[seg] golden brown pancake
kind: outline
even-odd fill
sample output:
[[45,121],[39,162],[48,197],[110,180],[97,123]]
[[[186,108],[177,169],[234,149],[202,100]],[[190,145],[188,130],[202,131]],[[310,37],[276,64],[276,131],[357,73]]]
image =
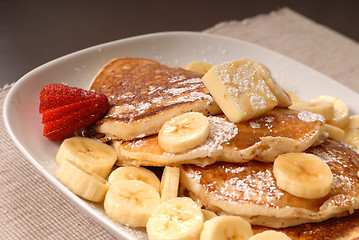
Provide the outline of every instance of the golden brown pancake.
[[275,229],[267,227],[259,226],[252,226],[254,233],[262,232],[268,230],[274,230],[283,232],[293,240],[359,240],[359,213],[356,212],[348,216],[337,218],[333,218],[322,222],[316,223],[309,223],[291,227],[280,229]]
[[103,93],[108,97],[111,106],[108,114],[95,125],[95,130],[101,133],[105,133],[108,138],[114,139],[127,140],[147,136],[158,132],[163,123],[169,119],[184,112],[194,111],[201,112],[206,115],[217,114],[221,112],[218,106],[213,100],[208,91],[203,84],[201,79],[203,74],[179,68],[171,68],[152,60],[139,58],[120,58],[113,60],[106,64],[95,78],[90,89]]
[[251,224],[279,228],[297,225],[312,222],[320,222],[330,218],[347,215],[359,207],[359,178],[357,174],[359,168],[357,164],[359,160],[359,153],[353,148],[330,139],[326,139],[323,144],[309,148],[306,152],[317,155],[328,164],[333,174],[334,180],[330,193],[325,197],[318,199],[305,199],[294,196],[277,187],[272,170],[274,164],[256,161],[251,161],[247,163],[216,163],[203,168],[193,165],[182,165],[181,184],[198,197],[206,208],[219,212],[223,211],[230,214],[239,215],[247,219]]
[[125,142],[115,141],[113,145],[117,151],[119,156],[118,165],[133,165],[156,166],[176,165],[189,163],[204,166],[220,160],[228,162],[246,162],[254,159],[271,162],[280,154],[290,152],[299,152],[303,151],[312,145],[318,138],[323,130],[324,120],[322,116],[317,114],[302,111],[292,110],[285,108],[275,108],[257,118],[235,124],[231,122],[223,115],[209,117],[210,127],[210,135],[207,141],[193,149],[178,154],[168,153],[159,146],[157,135],[150,136],[142,139]]

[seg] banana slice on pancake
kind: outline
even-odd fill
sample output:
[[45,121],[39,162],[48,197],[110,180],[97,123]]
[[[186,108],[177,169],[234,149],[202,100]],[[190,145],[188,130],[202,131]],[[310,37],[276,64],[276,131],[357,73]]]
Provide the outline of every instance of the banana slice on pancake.
[[313,154],[303,153],[286,153],[278,156],[274,162],[273,167],[273,171],[278,187],[288,192],[293,195],[304,198],[313,199],[317,199],[325,196],[330,192],[333,182],[333,175],[328,165],[319,157]]
[[159,132],[158,137],[158,142],[161,147],[168,152],[173,153],[178,153],[183,152],[197,146],[205,141],[209,135],[210,129],[209,122],[206,116],[201,113],[197,112],[188,112],[175,117],[165,122]]

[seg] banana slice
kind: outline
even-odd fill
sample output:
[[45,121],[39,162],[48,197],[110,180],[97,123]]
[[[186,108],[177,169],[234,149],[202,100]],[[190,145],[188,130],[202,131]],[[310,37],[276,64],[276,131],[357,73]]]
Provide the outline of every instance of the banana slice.
[[299,102],[301,101],[298,95],[290,91],[286,90],[284,90],[291,99],[293,103]]
[[327,120],[325,121],[331,120],[334,116],[334,107],[332,102],[318,101],[312,101],[308,102],[297,102],[292,104],[289,108],[291,109],[302,110],[311,112],[315,113],[320,114]]
[[356,149],[359,150],[359,129],[353,129],[351,130],[346,131],[343,139],[343,142],[350,145]]
[[205,62],[199,61],[193,61],[188,64],[185,69],[201,73],[205,74],[206,73],[210,70],[209,69],[213,67],[213,65]]
[[359,130],[359,114],[351,116],[350,115],[349,121],[344,130],[346,131],[353,130]]
[[254,235],[250,224],[242,218],[238,216],[217,216],[205,222],[203,229],[201,233],[200,240],[222,240],[231,239],[246,240],[250,238],[250,237]]
[[168,200],[162,203],[152,212],[151,216],[148,221],[146,227],[148,235],[150,240],[165,240],[169,239],[174,240],[195,240],[199,239],[200,234],[203,227],[203,221],[204,223],[203,215],[199,206],[191,199],[187,197],[180,197]]
[[106,214],[117,222],[124,225],[132,227],[145,227],[148,220],[152,212],[160,203],[160,197],[158,192],[155,188],[148,184],[141,181],[135,180],[118,180],[110,186],[106,195],[104,202],[104,207]]
[[205,209],[201,209],[203,216],[205,221],[209,220],[215,217],[217,217],[216,213],[215,213],[212,211]]
[[281,87],[271,75],[271,74],[268,68],[259,62],[253,61],[252,62],[256,70],[260,75],[261,77],[266,83],[269,88],[277,99],[279,108],[280,107],[288,107],[292,105],[292,101],[290,97]]
[[110,173],[108,180],[110,184],[112,184],[119,180],[137,180],[142,181],[153,186],[158,192],[160,189],[160,181],[154,172],[146,168],[141,167],[128,166],[124,167],[119,167]]
[[247,240],[290,240],[292,239],[285,234],[285,233],[272,230],[268,230],[261,233],[256,234]]
[[178,196],[179,182],[180,175],[180,171],[179,167],[174,167],[166,166],[163,171],[162,177],[161,180],[160,190],[161,202],[163,202],[169,200]]
[[277,186],[282,189],[295,196],[310,199],[315,199],[323,197],[330,192],[333,181],[333,175],[329,167],[322,159],[315,155],[304,153],[286,153],[278,156],[275,160],[273,166],[273,173],[276,179]]
[[329,135],[329,137],[337,141],[342,141],[344,139],[345,131],[342,129],[332,125],[326,124],[324,126],[324,132],[327,132]]
[[324,95],[322,95],[312,99],[311,101],[320,101],[329,102],[333,104],[334,110],[334,115],[332,119],[326,122],[328,123],[328,124],[336,126],[343,129],[347,124],[349,121],[349,110],[345,102],[341,99],[337,97]]
[[107,191],[110,185],[105,179],[94,173],[87,171],[83,169],[77,164],[73,162],[68,161],[64,161],[54,174],[57,179],[61,182],[70,190],[77,195],[87,200],[95,202],[102,202],[104,199]]
[[110,146],[94,139],[83,137],[74,137],[66,139],[62,142],[55,158],[59,165],[60,165],[66,160],[74,162],[81,166],[82,168],[95,173],[105,178],[109,175],[117,159],[117,154],[114,149]]
[[175,117],[164,123],[158,135],[158,142],[161,147],[166,151],[172,153],[180,153],[195,147],[205,141],[209,135],[210,131],[210,127],[209,123],[208,118],[201,113],[197,112],[188,112]]
[[343,142],[348,144],[359,150],[359,115],[355,115],[350,117],[349,122],[345,128],[345,134],[343,140]]

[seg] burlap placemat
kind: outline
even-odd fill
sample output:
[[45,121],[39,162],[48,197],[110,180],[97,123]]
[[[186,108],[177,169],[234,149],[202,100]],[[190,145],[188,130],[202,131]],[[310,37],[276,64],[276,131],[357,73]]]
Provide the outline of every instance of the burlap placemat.
[[[5,130],[3,121],[1,119],[0,126],[1,146],[0,161],[0,239],[115,239],[110,234],[90,218],[71,204],[46,181],[15,147]],[[288,9],[283,9],[276,12],[244,20],[220,23],[205,31],[210,33],[229,36],[258,44],[281,53],[299,61],[339,81],[358,92],[359,92],[359,44],[325,27],[315,23]],[[0,91],[0,102],[2,107],[10,85]]]

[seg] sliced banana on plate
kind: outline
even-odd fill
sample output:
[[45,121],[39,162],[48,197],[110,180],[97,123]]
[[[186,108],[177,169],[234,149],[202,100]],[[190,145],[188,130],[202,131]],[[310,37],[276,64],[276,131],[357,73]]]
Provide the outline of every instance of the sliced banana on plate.
[[290,240],[292,239],[285,234],[285,233],[277,231],[272,230],[268,230],[261,233],[256,234],[247,240]]
[[162,177],[161,179],[160,190],[161,202],[163,202],[169,200],[178,196],[179,183],[180,175],[180,171],[179,167],[176,167],[166,166],[163,171]]
[[73,162],[68,161],[64,161],[54,174],[56,178],[66,186],[70,190],[77,195],[87,200],[95,202],[100,202],[104,200],[107,191],[110,185],[105,179],[98,175],[92,172],[87,171],[77,164]]
[[124,225],[132,227],[145,227],[148,220],[152,212],[160,203],[160,196],[157,190],[152,186],[148,184],[141,181],[135,180],[118,180],[110,186],[106,195],[104,202],[104,207],[106,214],[117,222]]
[[319,114],[323,116],[326,120],[326,121],[331,120],[334,116],[334,107],[332,102],[322,101],[311,101],[307,102],[297,102],[292,104],[289,108],[291,109],[302,110],[311,112]]
[[328,165],[320,158],[314,154],[302,153],[286,153],[278,156],[275,160],[273,166],[273,173],[278,187],[295,196],[310,199],[317,199],[325,196],[330,192],[333,181],[333,175]]
[[353,130],[359,130],[359,114],[351,116],[350,115],[349,121],[344,130],[346,131]]
[[279,108],[280,107],[289,107],[292,103],[292,101],[290,97],[282,88],[272,76],[268,68],[264,65],[258,62],[254,61],[252,61],[253,64],[256,70],[260,75],[263,80],[264,80],[271,91],[277,99]]
[[329,124],[325,124],[324,127],[324,132],[327,132],[329,135],[329,137],[337,141],[342,141],[344,138],[345,132],[344,130],[340,128]]
[[228,239],[245,240],[249,239],[250,237],[254,235],[250,224],[242,218],[238,216],[217,216],[205,222],[203,229],[201,233],[200,240],[224,240]]
[[160,190],[160,181],[156,175],[155,173],[148,169],[143,167],[125,166],[123,167],[119,167],[112,171],[108,178],[109,183],[113,184],[114,183],[119,180],[137,180],[142,181],[151,185],[158,191]]
[[343,129],[347,124],[349,121],[349,110],[346,103],[341,99],[337,97],[324,95],[322,95],[312,99],[311,101],[320,101],[329,102],[333,104],[334,110],[334,114],[331,120],[327,121],[328,124],[336,126]]
[[201,209],[202,211],[203,217],[204,215],[204,220],[206,221],[211,219],[215,217],[217,217],[216,213],[215,213],[212,211],[205,209]]
[[172,153],[180,153],[195,147],[199,145],[205,141],[209,135],[210,131],[210,127],[209,123],[208,118],[201,113],[197,112],[188,112],[175,117],[165,122],[159,132],[158,137],[158,142],[161,147],[166,151]]
[[344,142],[352,146],[358,150],[359,150],[359,114],[350,117],[349,122],[345,128],[345,132],[344,136],[343,141]]
[[198,61],[193,61],[188,64],[185,69],[201,73],[205,74],[206,73],[210,70],[209,69],[213,67],[213,65],[206,62]]
[[301,101],[298,95],[293,92],[286,90],[284,90],[290,98],[292,101],[292,103],[300,102]]
[[148,221],[146,227],[148,235],[150,240],[169,240],[167,239],[176,240],[198,240],[202,229],[204,220],[202,212],[199,206],[191,199],[187,197],[179,197],[168,200],[162,203],[152,212],[151,216]]
[[91,171],[105,178],[107,178],[111,171],[117,159],[117,154],[113,147],[94,139],[83,137],[72,137],[64,140],[61,144],[55,158],[60,166],[65,160],[74,162],[79,165],[84,169]]

